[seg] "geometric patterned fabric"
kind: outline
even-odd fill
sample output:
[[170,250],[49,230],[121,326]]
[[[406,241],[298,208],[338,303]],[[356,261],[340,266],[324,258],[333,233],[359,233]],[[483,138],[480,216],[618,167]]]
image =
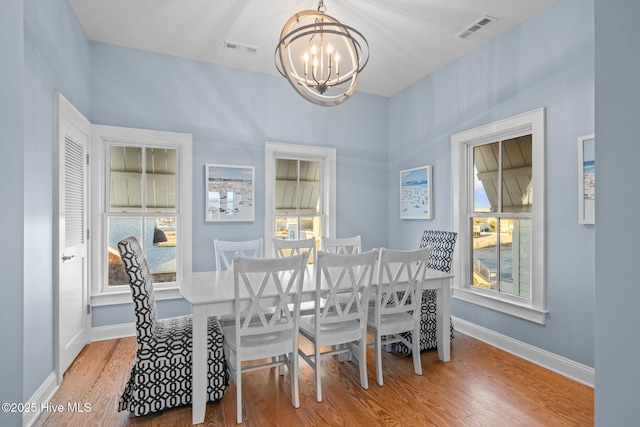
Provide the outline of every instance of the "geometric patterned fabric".
[[[432,251],[429,261],[428,267],[445,272],[450,272],[457,235],[456,232],[425,230],[420,243],[420,248],[431,247]],[[420,351],[437,348],[437,336],[436,332],[437,324],[436,290],[425,290],[422,295],[421,314],[420,341]],[[397,352],[406,355],[411,354],[411,349],[402,343],[395,343],[393,349]],[[454,337],[454,329],[453,324],[451,321],[450,332],[450,337],[452,341]],[[412,337],[410,332],[403,334],[403,337],[407,339],[411,342]]]
[[[136,319],[137,349],[128,381],[119,402],[118,411],[126,410],[137,416],[143,415],[191,403],[192,393],[192,316],[188,315],[164,319],[157,319],[153,285],[147,262],[137,239],[133,237],[127,237],[117,244],[128,276],[133,298]],[[213,318],[208,318],[208,385],[207,390],[208,402],[222,399],[228,384],[228,374],[225,367],[225,359],[223,349],[224,340],[219,322]]]

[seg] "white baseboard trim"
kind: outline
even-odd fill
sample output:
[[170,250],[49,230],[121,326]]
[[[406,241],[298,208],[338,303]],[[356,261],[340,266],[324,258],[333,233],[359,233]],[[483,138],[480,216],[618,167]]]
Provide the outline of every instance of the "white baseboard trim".
[[25,411],[23,414],[23,421],[22,423],[23,427],[30,427],[40,415],[42,407],[47,405],[59,387],[57,383],[57,376],[55,371],[49,375],[27,402],[32,409],[37,409],[37,411]]
[[93,327],[91,331],[91,342],[95,341],[99,341],[127,337],[132,336],[136,336],[136,328],[135,323],[129,323],[125,324],[122,324],[105,326],[101,327]]
[[595,373],[594,368],[579,363],[547,351],[509,337],[456,317],[452,317],[455,330],[522,358],[564,376],[579,382],[593,388]]

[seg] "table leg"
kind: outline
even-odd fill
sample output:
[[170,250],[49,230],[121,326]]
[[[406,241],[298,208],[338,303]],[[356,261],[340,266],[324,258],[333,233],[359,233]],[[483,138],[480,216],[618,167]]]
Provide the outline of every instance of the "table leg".
[[450,362],[450,306],[451,302],[450,287],[450,279],[442,279],[442,285],[437,290],[436,311],[437,309],[437,344],[439,359],[444,362]]
[[199,424],[204,422],[206,406],[207,378],[207,314],[205,308],[197,305],[192,308],[193,323],[192,376],[192,420],[193,424]]

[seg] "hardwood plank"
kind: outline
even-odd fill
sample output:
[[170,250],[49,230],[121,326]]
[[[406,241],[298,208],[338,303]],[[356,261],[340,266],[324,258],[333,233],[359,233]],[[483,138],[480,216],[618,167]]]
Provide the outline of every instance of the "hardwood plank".
[[[423,376],[414,375],[412,358],[383,352],[384,386],[377,386],[372,349],[368,350],[369,390],[363,390],[360,386],[358,366],[355,362],[339,362],[333,357],[322,362],[323,403],[316,403],[312,369],[301,359],[300,392],[300,408],[296,409],[291,406],[289,376],[275,376],[273,370],[254,371],[243,375],[243,425],[248,427],[297,425],[314,426],[509,426],[590,426],[594,424],[593,389],[457,332],[452,344],[451,361],[447,363],[440,362],[436,350],[421,353]],[[52,405],[64,405],[65,411],[58,413],[41,413],[34,426],[145,426],[162,427],[191,425],[191,407],[187,406],[165,411],[159,414],[135,418],[124,412],[116,412],[119,396],[126,382],[135,352],[135,337],[90,343],[69,368],[60,388],[52,400]],[[205,426],[235,426],[235,386],[232,382],[223,401],[207,404]],[[67,410],[67,403],[91,404],[91,412],[71,412]]]

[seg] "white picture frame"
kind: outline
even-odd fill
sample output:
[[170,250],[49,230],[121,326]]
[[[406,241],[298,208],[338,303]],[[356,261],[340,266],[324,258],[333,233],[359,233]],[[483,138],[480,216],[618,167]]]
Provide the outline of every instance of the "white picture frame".
[[205,164],[205,222],[254,221],[255,217],[255,170],[254,166],[216,164]]
[[434,214],[432,192],[432,166],[427,165],[400,171],[400,219],[432,219]]
[[578,175],[579,219],[579,224],[595,224],[595,192],[596,188],[595,155],[595,134],[578,137]]

